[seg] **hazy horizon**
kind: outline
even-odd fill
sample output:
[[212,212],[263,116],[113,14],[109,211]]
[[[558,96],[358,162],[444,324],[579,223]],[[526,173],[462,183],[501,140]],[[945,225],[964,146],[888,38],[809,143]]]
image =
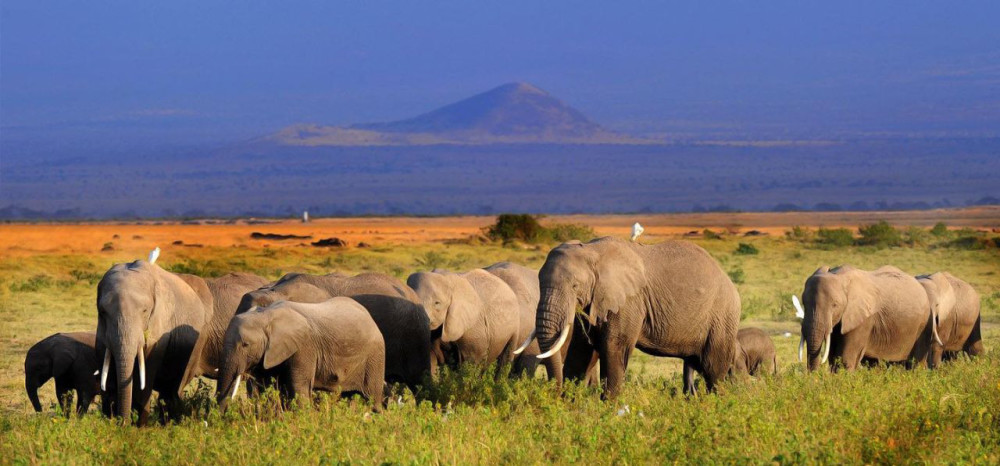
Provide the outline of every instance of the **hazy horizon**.
[[708,5],[646,3],[611,7],[601,2],[508,2],[492,5],[449,3],[432,6],[402,2],[352,4],[309,2],[289,6],[266,3],[174,2],[162,4],[5,1],[0,12],[0,128],[5,149],[18,151],[66,146],[100,150],[149,145],[177,146],[227,143],[266,134],[296,122],[340,125],[401,119],[419,114],[511,81],[529,82],[549,91],[607,128],[631,134],[672,139],[816,139],[873,135],[925,136],[995,136],[1000,115],[1000,28],[994,27],[1000,5],[984,2],[960,4],[801,4],[796,2]]

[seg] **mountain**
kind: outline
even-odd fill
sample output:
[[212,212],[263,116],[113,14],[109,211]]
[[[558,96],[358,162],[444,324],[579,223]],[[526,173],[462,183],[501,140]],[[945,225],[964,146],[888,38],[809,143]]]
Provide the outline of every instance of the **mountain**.
[[579,111],[541,89],[526,83],[510,83],[412,118],[389,122],[357,124],[345,127],[304,124],[287,127],[265,139],[285,145],[312,146],[337,146],[536,143],[557,144],[647,144],[653,141],[635,138],[608,130],[591,121]]

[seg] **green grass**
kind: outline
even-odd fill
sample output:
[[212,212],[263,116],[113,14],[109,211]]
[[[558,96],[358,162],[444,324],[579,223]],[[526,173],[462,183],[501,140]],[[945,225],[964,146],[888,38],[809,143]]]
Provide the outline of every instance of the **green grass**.
[[[403,402],[375,415],[359,400],[344,403],[324,398],[317,407],[283,410],[271,398],[252,403],[242,399],[224,416],[204,396],[192,395],[193,414],[178,425],[140,429],[122,427],[93,413],[82,419],[63,419],[50,411],[55,400],[51,383],[42,388],[43,415],[34,414],[23,391],[22,361],[29,345],[54,332],[92,329],[95,322],[95,282],[112,263],[134,259],[119,251],[90,255],[43,254],[29,257],[0,257],[0,463],[232,463],[272,463],[332,461],[452,463],[625,462],[768,463],[835,462],[864,463],[963,462],[1000,462],[1000,343],[1000,254],[995,247],[969,248],[948,246],[949,242],[975,233],[950,232],[926,237],[905,247],[858,246],[838,247],[816,244],[810,231],[803,229],[784,238],[719,236],[694,240],[717,258],[728,273],[740,270],[744,325],[761,327],[773,336],[782,373],[774,378],[723,384],[718,394],[686,399],[680,394],[679,361],[635,354],[624,394],[613,402],[601,402],[594,388],[572,386],[562,395],[542,379],[508,381],[472,371],[445,374],[419,405],[406,395]],[[836,374],[805,374],[795,359],[798,330],[789,296],[800,293],[805,279],[819,266],[845,263],[868,269],[891,263],[912,274],[946,270],[970,282],[982,295],[987,356],[974,361],[962,360],[936,371],[883,368]],[[212,276],[234,270],[251,271],[272,279],[293,271],[313,273],[379,271],[403,278],[413,271],[434,267],[462,270],[508,260],[539,268],[550,246],[435,244],[324,251],[307,248],[268,250],[237,248],[202,248],[159,259],[164,267]],[[758,254],[737,254],[740,242],[754,248]]]

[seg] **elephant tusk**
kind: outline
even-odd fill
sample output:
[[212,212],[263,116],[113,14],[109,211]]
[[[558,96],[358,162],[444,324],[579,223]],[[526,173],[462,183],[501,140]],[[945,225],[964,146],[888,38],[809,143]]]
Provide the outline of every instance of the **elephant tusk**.
[[532,331],[527,338],[518,348],[513,351],[513,354],[518,355],[522,353],[531,343],[535,338],[536,330],[532,330]]
[[138,354],[139,360],[139,369],[140,385],[140,389],[145,389],[146,383],[146,366],[144,354],[144,343],[139,348]]
[[831,342],[831,338],[832,332],[830,332],[827,336],[825,342],[825,348],[822,360],[822,363],[826,363],[828,360],[828,358],[830,350]]
[[568,323],[564,328],[562,333],[559,339],[553,347],[548,351],[544,353],[535,356],[539,359],[544,359],[550,357],[554,354],[559,351],[561,347],[565,342],[570,332],[571,323]]
[[111,357],[110,350],[106,348],[103,363],[103,367],[101,373],[101,387],[102,391],[106,391],[106,384],[108,376]]
[[937,319],[936,317],[932,315],[931,320],[932,320],[932,324],[933,336],[935,340],[938,344],[939,345],[943,347],[944,345],[942,341],[939,336],[938,330]]
[[231,395],[231,399],[235,399],[235,398],[237,394],[238,390],[241,380],[242,374],[238,375],[234,384],[234,386],[233,391]]
[[804,338],[805,337],[800,336],[800,340],[798,348],[798,361],[801,363],[803,360],[803,351],[805,343]]

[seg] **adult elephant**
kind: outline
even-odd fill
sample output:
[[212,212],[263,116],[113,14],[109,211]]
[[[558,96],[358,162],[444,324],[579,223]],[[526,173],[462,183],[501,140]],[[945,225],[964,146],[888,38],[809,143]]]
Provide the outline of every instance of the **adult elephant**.
[[382,408],[384,379],[385,349],[382,335],[366,309],[350,298],[338,297],[319,303],[279,302],[263,308],[254,308],[233,318],[226,332],[223,350],[221,374],[217,386],[216,397],[221,409],[225,410],[229,400],[236,395],[243,374],[259,374],[269,370],[276,375],[278,387],[283,400],[287,402],[298,396],[309,396],[313,390],[345,394],[359,393],[373,402],[375,410]]
[[813,273],[806,281],[803,292],[804,317],[801,325],[803,339],[800,343],[800,358],[803,342],[807,348],[809,370],[814,370],[827,361],[833,367],[839,360],[847,370],[854,370],[864,359],[882,362],[904,362],[908,368],[925,359],[934,336],[933,320],[927,294],[915,278],[892,266],[885,266],[873,271],[867,271],[844,265],[836,268],[822,267]]
[[[511,262],[501,262],[489,266],[482,269],[499,278],[511,288],[517,300],[518,326],[516,341],[527,343],[514,351],[515,357],[513,371],[518,374],[526,374],[531,377],[537,368],[539,360],[536,356],[540,353],[537,342],[533,341],[534,329],[534,316],[540,296],[537,271]],[[551,379],[555,376],[555,363],[561,368],[561,354],[545,360],[547,372]]]
[[240,314],[255,306],[264,307],[281,300],[303,303],[320,303],[335,297],[349,297],[361,304],[369,313],[384,337],[386,355],[385,372],[386,381],[404,383],[415,393],[425,376],[430,372],[431,358],[431,334],[428,319],[415,292],[399,280],[388,275],[376,273],[366,273],[350,276],[335,273],[322,276],[295,273],[286,275],[274,284],[246,293],[242,298],[236,312]]
[[932,368],[937,367],[944,357],[953,357],[959,352],[964,352],[971,356],[982,354],[980,302],[979,295],[971,285],[947,272],[939,272],[916,277],[927,293],[933,312],[938,338],[932,345],[927,360],[928,366]]
[[[653,245],[643,245],[612,237],[604,237],[585,243],[574,242],[562,244],[550,252],[539,274],[541,296],[536,315],[536,333],[543,357],[558,351],[575,331],[574,318],[580,308],[586,320],[582,335],[573,335],[573,342],[581,347],[566,354],[566,364],[578,367],[592,366],[592,356],[595,351],[600,361],[600,377],[604,387],[603,399],[613,398],[620,393],[632,349],[637,348],[651,355],[682,358],[687,366],[703,374],[709,391],[725,377],[735,356],[736,336],[740,313],[740,299],[735,286],[714,259],[700,247],[680,241],[669,241]],[[694,388],[686,383],[685,390],[691,394]]]
[[213,310],[211,318],[206,326],[200,333],[198,339],[190,357],[179,387],[179,395],[193,378],[203,375],[213,379],[217,378],[217,372],[221,366],[221,354],[224,335],[230,321],[236,313],[243,296],[247,293],[268,285],[268,280],[253,274],[245,273],[230,273],[214,279],[206,279],[206,283],[213,298]]
[[420,272],[409,275],[407,283],[418,295],[428,316],[431,330],[441,328],[441,342],[452,346],[457,354],[457,363],[497,363],[498,368],[512,361],[519,330],[518,298],[507,284],[498,277],[482,269],[475,269],[461,274],[442,271]]
[[[150,397],[157,390],[169,416],[175,415],[179,399],[178,392],[183,375],[200,333],[212,319],[213,299],[207,283],[198,276],[172,273],[142,259],[131,263],[114,265],[103,277],[98,285],[97,299],[98,319],[96,338],[96,354],[103,358],[101,377],[103,410],[107,415],[118,414],[127,423],[131,421],[131,409],[138,409],[140,426],[148,421]],[[109,378],[114,385],[106,384]]]

